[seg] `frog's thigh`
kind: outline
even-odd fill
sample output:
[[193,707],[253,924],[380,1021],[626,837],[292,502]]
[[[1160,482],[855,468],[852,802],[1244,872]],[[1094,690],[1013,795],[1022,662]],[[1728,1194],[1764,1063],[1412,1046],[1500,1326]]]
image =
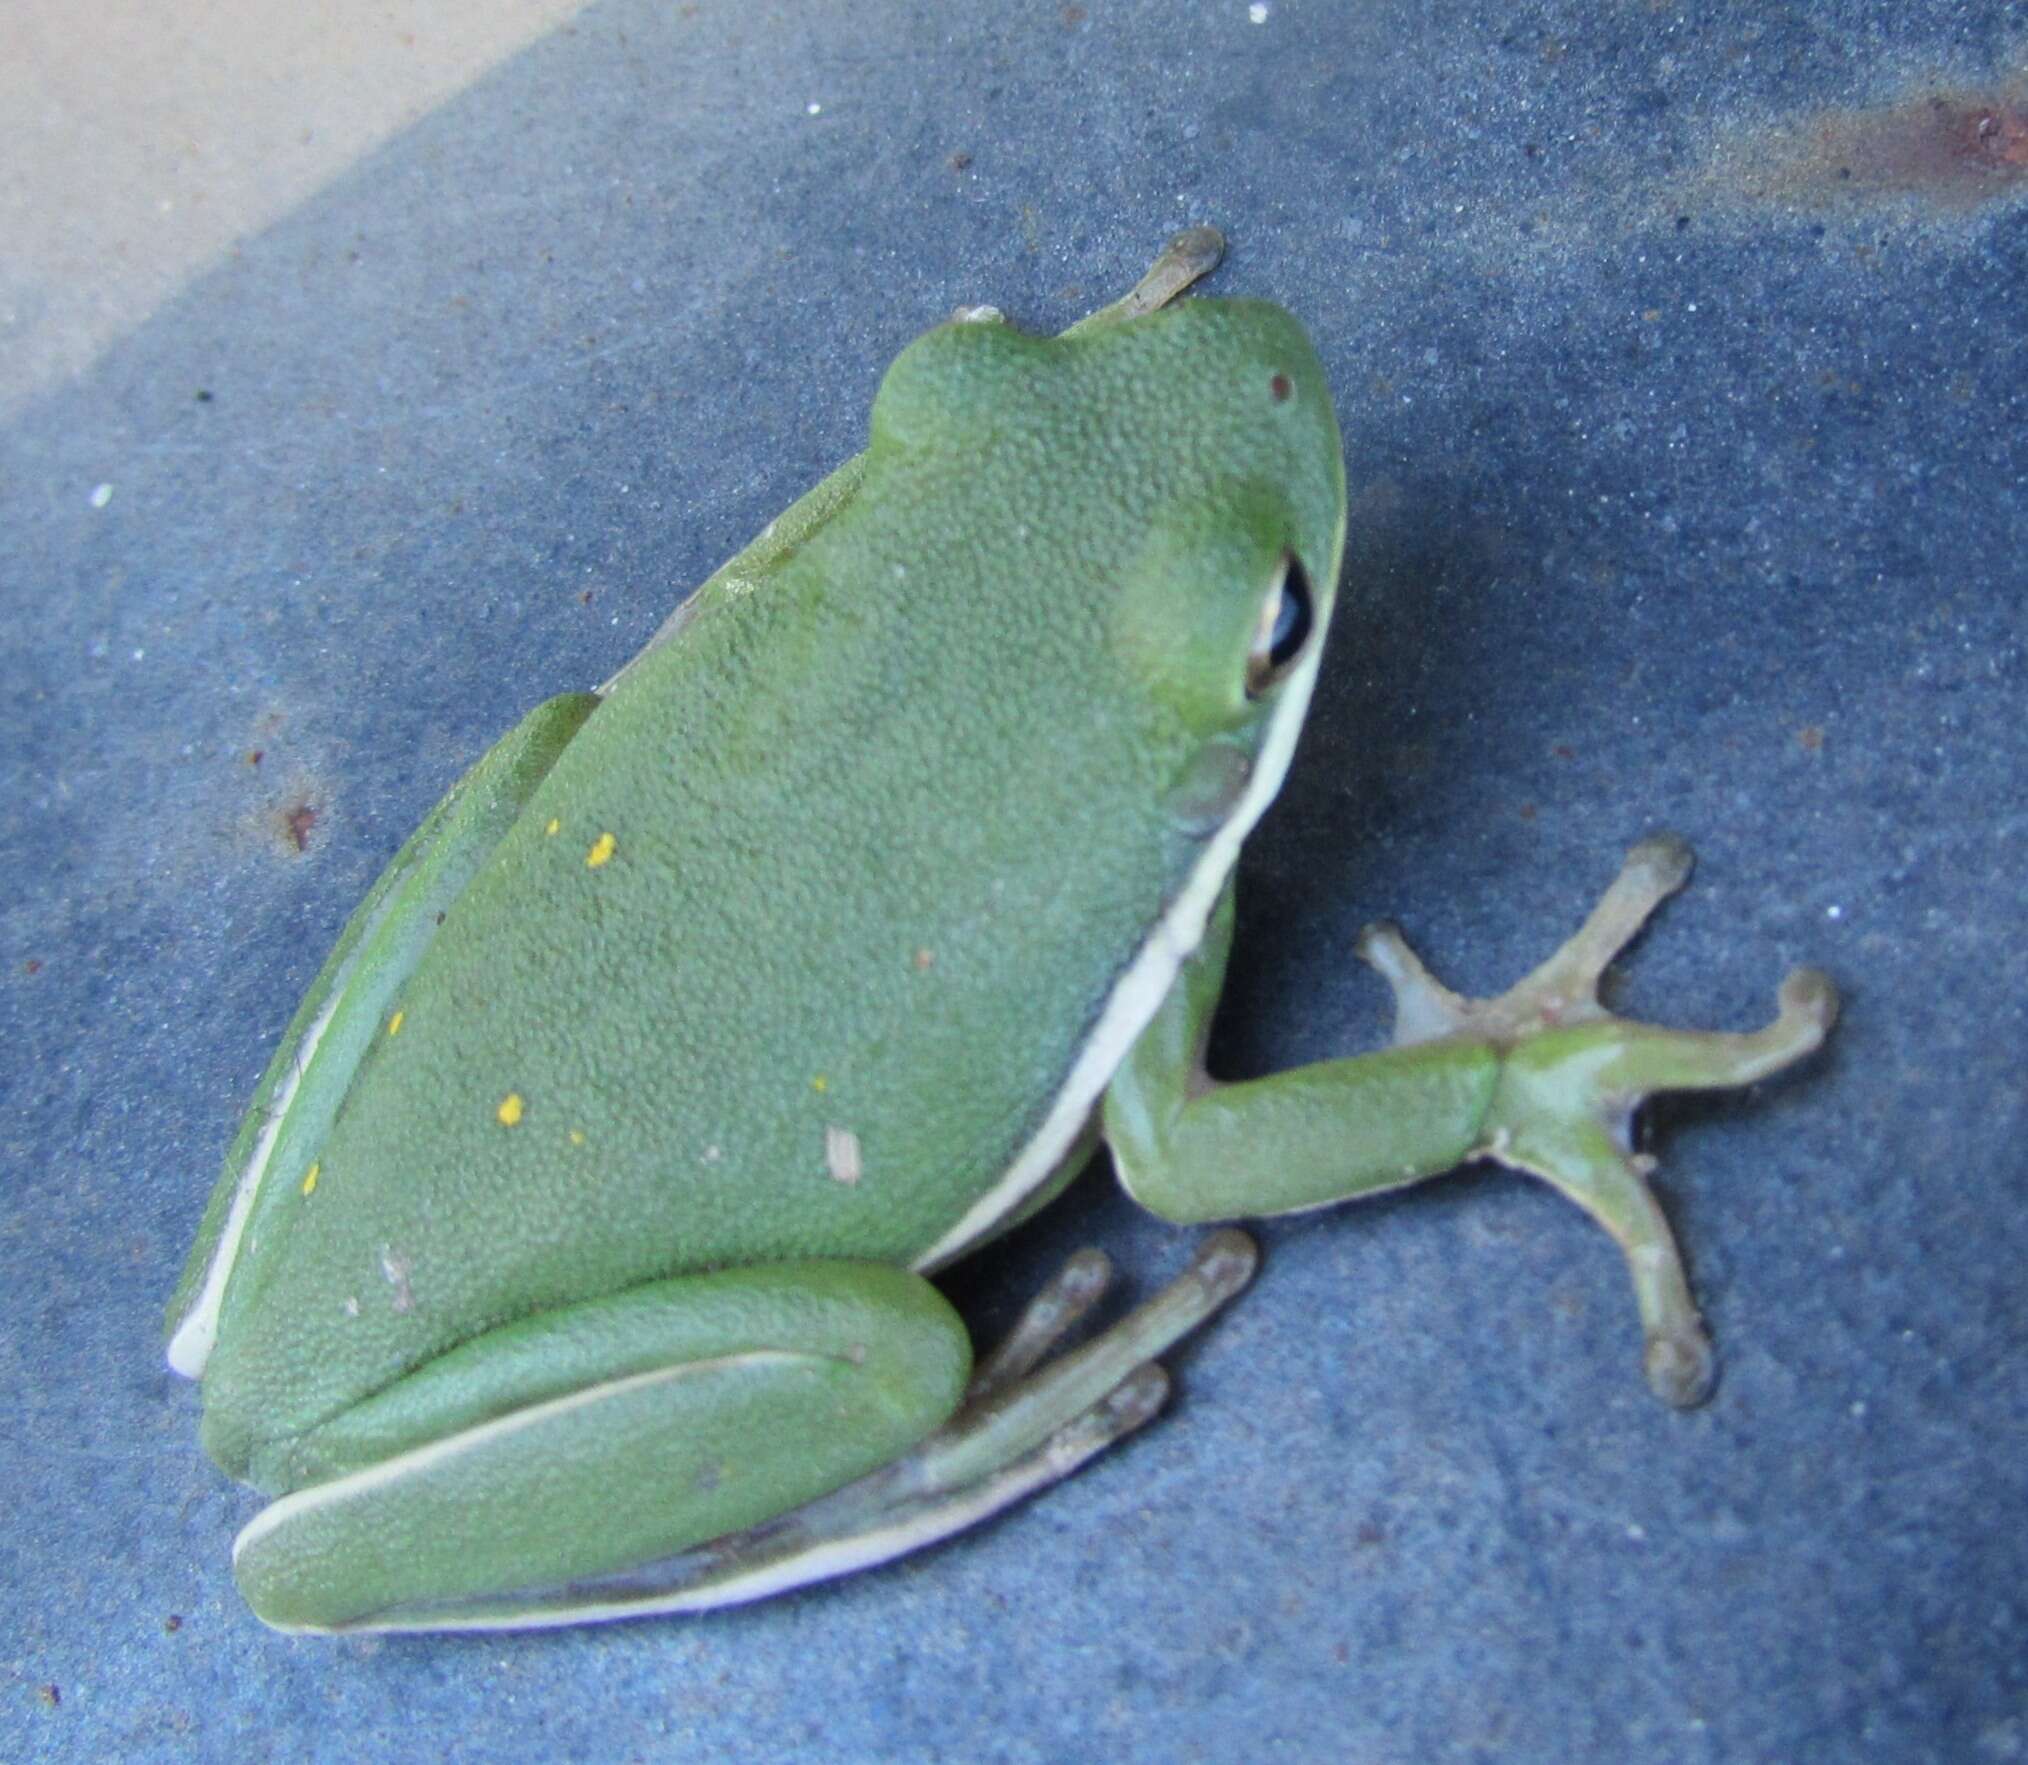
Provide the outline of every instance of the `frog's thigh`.
[[337,1472],[275,1502],[243,1530],[235,1549],[235,1574],[256,1613],[277,1627],[317,1629],[400,1620],[403,1608],[457,1608],[512,1624],[519,1590],[554,1606],[559,1584],[648,1562],[788,1511],[893,1459],[945,1420],[961,1399],[970,1368],[970,1341],[950,1305],[920,1276],[882,1265],[817,1260],[683,1276],[518,1322],[468,1342],[327,1425],[302,1445]]
[[1228,881],[1198,949],[1186,960],[1166,999],[1115,1075],[1104,1104],[1104,1131],[1123,1184],[1138,1202],[1164,1218],[1186,1223],[1291,1212],[1392,1188],[1450,1170],[1471,1155],[1499,1082],[1499,1055],[1482,1043],[1460,1041],[1389,1049],[1231,1084],[1210,1081],[1202,1061],[1233,935],[1234,893]]

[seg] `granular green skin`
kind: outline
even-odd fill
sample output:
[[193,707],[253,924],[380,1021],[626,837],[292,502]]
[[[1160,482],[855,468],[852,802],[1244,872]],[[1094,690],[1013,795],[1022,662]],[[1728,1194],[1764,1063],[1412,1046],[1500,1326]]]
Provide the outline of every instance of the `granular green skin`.
[[256,1261],[238,1271],[207,1380],[207,1441],[231,1470],[495,1326],[678,1273],[814,1255],[908,1264],[953,1227],[1035,1134],[1112,989],[1187,876],[1208,829],[1174,800],[1209,740],[1248,741],[1259,714],[1235,688],[1267,570],[1285,548],[1327,554],[1343,488],[1322,370],[1294,321],[1261,303],[1194,301],[1111,330],[1044,342],[987,323],[944,326],[905,351],[882,385],[862,480],[837,514],[752,576],[722,571],[679,636],[647,655],[578,731],[400,989],[400,1034],[373,1040],[320,1156],[313,1196],[277,1171]]

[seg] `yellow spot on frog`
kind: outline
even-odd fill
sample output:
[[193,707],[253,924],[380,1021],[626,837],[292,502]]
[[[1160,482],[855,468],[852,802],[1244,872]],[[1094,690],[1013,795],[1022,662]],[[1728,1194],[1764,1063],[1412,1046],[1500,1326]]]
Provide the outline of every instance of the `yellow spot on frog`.
[[552,817],[545,827],[545,834],[552,837],[559,833],[561,828],[560,818]]
[[308,1197],[313,1193],[317,1185],[321,1167],[320,1162],[313,1162],[302,1179],[301,1192],[303,1196]]
[[612,833],[606,832],[601,834],[586,855],[585,862],[588,868],[599,868],[610,860],[616,848],[616,839]]
[[497,1118],[503,1126],[513,1127],[521,1121],[524,1111],[524,1102],[520,1094],[509,1092],[497,1108]]
[[569,1132],[569,1140],[573,1146],[583,1146],[586,1142],[586,1134],[580,1129],[572,1128]]
[[405,1018],[405,1012],[397,1009],[392,1015],[388,1023],[387,1034],[391,1037],[399,1033]]
[[828,1091],[828,1076],[820,1074],[813,1077],[811,1082],[813,1091],[818,1094],[822,1094]]

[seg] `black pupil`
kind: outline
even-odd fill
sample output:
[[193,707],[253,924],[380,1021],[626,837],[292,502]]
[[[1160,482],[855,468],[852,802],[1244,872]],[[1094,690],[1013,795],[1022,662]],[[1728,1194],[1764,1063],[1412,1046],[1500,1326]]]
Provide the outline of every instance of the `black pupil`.
[[1281,585],[1280,598],[1270,642],[1269,661],[1270,668],[1281,668],[1300,651],[1309,634],[1313,618],[1313,606],[1310,585],[1299,561],[1292,556],[1288,560]]

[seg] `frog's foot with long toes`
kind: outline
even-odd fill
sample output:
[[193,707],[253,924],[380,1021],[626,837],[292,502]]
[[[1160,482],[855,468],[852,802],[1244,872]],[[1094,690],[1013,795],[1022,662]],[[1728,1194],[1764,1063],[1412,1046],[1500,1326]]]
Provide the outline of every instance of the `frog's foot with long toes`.
[[1499,1085],[1474,1154],[1542,1178],[1590,1213],[1621,1246],[1631,1272],[1645,1334],[1646,1377],[1656,1394],[1679,1408],[1693,1406],[1708,1396],[1714,1377],[1713,1352],[1687,1285],[1679,1251],[1647,1181],[1656,1160],[1633,1149],[1633,1122],[1640,1102],[1655,1092],[1735,1088],[1761,1079],[1819,1047],[1836,1017],[1837,997],[1830,979],[1817,969],[1793,969],[1779,986],[1777,1016],[1762,1029],[1745,1034],[1676,1030],[1620,1018],[1601,1005],[1597,987],[1608,964],[1634,938],[1655,908],[1688,880],[1694,854],[1681,838],[1662,834],[1637,844],[1581,929],[1551,958],[1506,992],[1489,999],[1467,999],[1436,982],[1391,924],[1369,926],[1358,951],[1395,990],[1397,1046],[1460,1038],[1506,1049]]

